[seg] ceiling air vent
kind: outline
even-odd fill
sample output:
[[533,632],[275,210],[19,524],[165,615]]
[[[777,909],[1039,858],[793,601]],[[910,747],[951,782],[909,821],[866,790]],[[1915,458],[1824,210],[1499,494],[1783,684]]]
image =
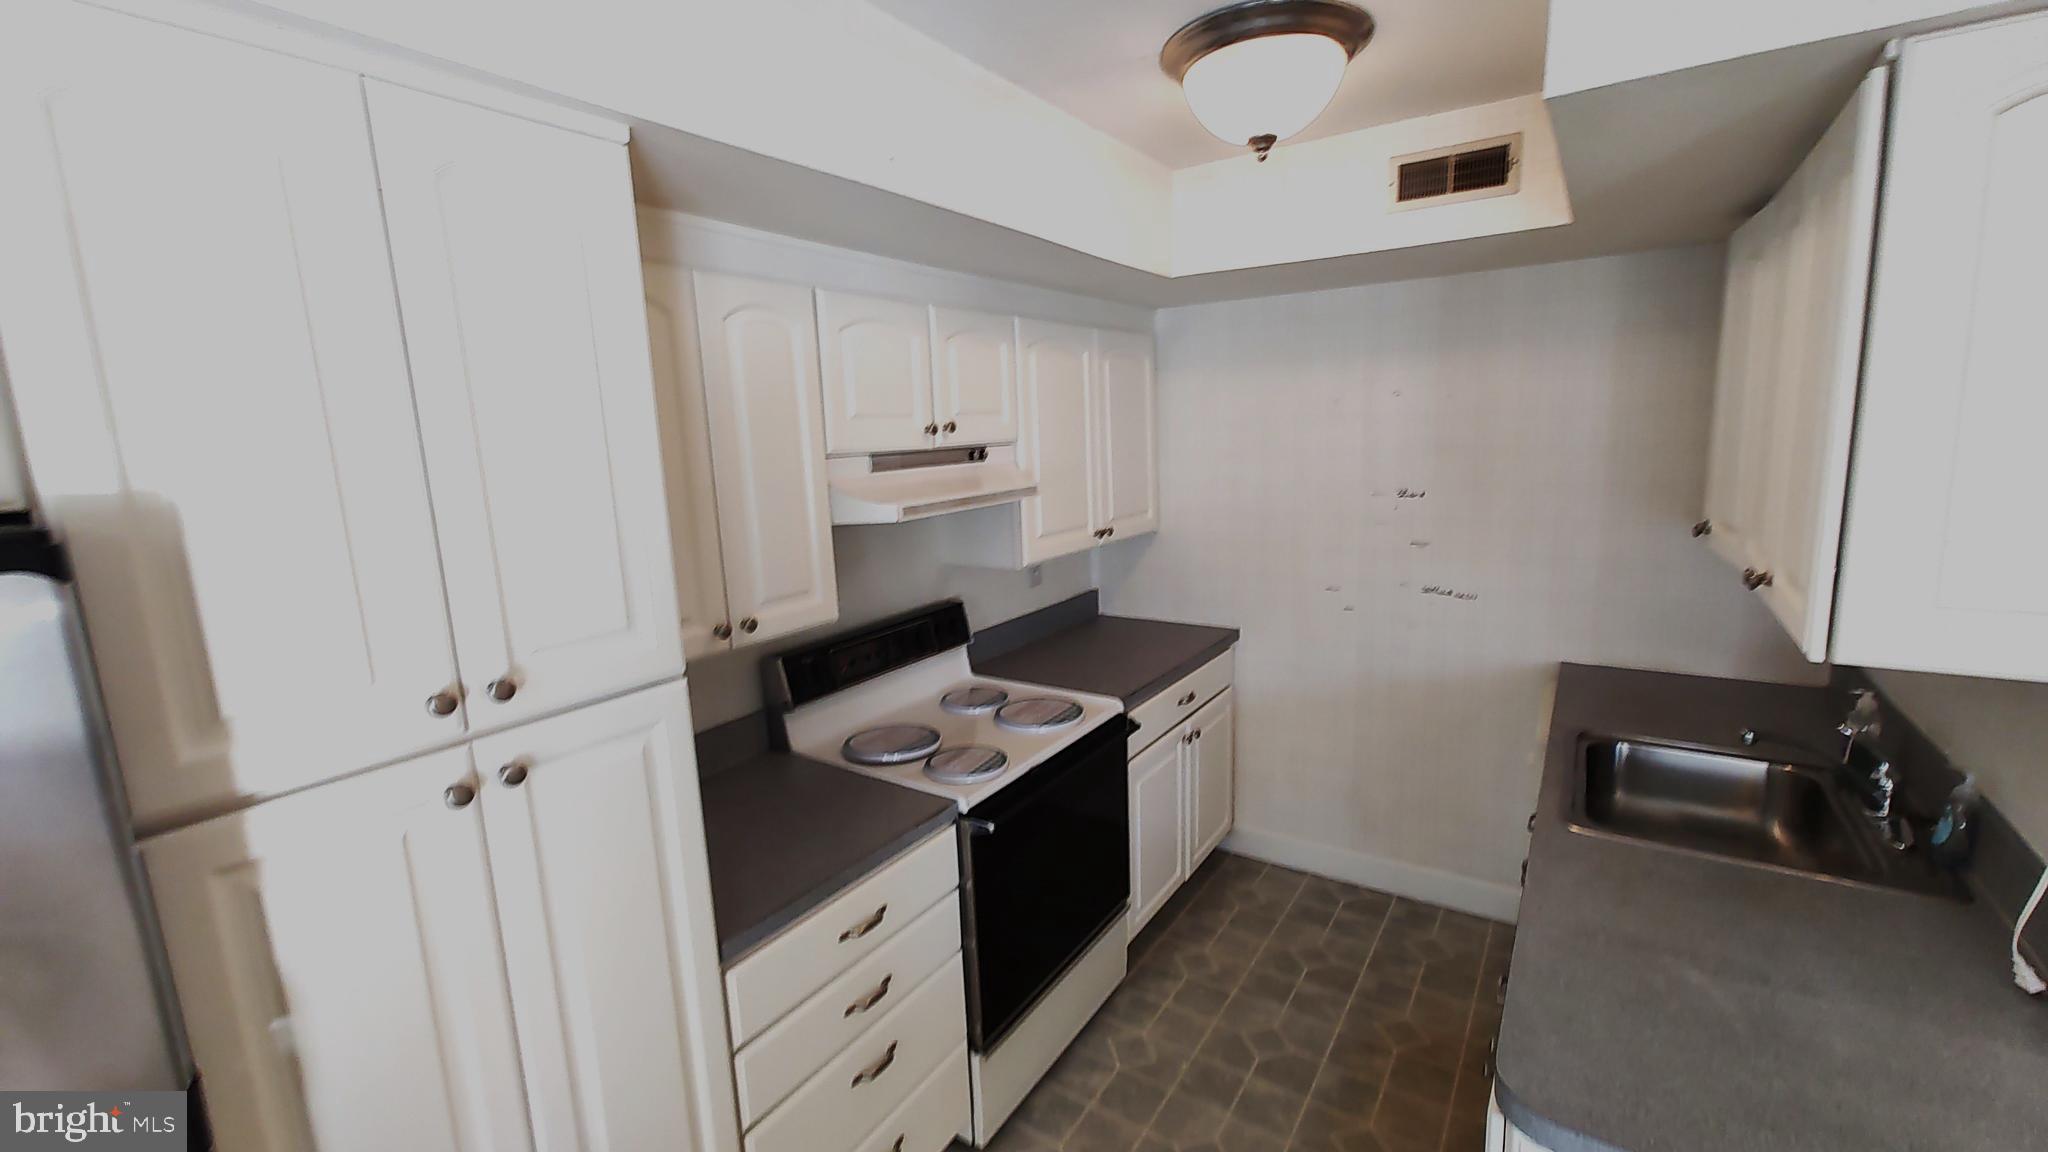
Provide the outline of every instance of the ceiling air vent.
[[1518,191],[1521,139],[1519,134],[1396,157],[1391,163],[1393,170],[1392,186],[1395,208],[1421,207],[1512,194]]

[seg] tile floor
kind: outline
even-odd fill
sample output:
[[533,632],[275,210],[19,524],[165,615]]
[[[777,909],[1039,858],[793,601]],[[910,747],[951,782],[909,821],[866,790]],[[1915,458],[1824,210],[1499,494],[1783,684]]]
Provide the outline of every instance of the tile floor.
[[992,1152],[1479,1152],[1484,1141],[1490,1046],[1500,1019],[1496,991],[1512,945],[1512,928],[1462,914],[1218,852],[1133,944],[1130,976],[996,1138]]

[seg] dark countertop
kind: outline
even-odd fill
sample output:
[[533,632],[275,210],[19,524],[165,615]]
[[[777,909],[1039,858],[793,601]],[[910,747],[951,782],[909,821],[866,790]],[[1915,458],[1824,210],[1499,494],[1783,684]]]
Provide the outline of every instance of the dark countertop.
[[956,809],[948,800],[787,753],[765,751],[700,777],[713,902],[721,963],[728,966],[796,920],[955,819]]
[[[978,636],[970,654],[975,670],[981,674],[1121,698],[1127,709],[1134,708],[1233,646],[1240,636],[1237,629],[1093,614],[1093,592],[1075,599],[1089,601],[1086,616],[1047,617],[1063,605],[999,628],[1031,627],[1037,617],[1054,630],[1027,639],[1016,647],[1003,644],[997,628]],[[997,655],[983,654],[992,639],[997,643]]]
[[1829,690],[1567,665],[1560,672],[1496,1063],[1498,1093],[1508,1119],[1556,1152],[1935,1149],[1998,1152],[2041,1147],[2048,1129],[2048,1006],[2028,1000],[2011,982],[2007,926],[1986,906],[1844,885],[1570,831],[1566,820],[1580,734],[1635,735],[1729,747],[1744,725],[1825,747],[1841,705]]

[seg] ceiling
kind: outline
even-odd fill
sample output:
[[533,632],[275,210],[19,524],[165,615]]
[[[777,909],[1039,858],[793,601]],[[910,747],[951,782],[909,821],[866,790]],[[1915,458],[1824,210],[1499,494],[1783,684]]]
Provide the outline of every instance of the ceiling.
[[[1243,151],[1209,135],[1192,117],[1176,85],[1158,69],[1158,54],[1166,38],[1182,24],[1218,6],[1221,0],[867,0],[870,4],[1083,121],[1174,169],[1226,158]],[[1310,139],[1541,91],[1543,80],[1547,0],[1362,0],[1377,22],[1376,36],[1354,61],[1329,109],[1299,139]]]

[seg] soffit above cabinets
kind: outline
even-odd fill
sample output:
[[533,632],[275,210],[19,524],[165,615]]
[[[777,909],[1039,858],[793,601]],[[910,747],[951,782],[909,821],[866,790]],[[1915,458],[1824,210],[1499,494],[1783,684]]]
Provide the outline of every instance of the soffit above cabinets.
[[[1742,35],[1674,34],[1641,19],[1600,19],[1603,6],[1628,11],[1625,0],[1498,0],[1462,21],[1476,57],[1531,85],[1523,95],[1363,127],[1408,99],[1481,99],[1484,87],[1430,31],[1420,0],[1367,0],[1382,32],[1356,62],[1326,120],[1258,165],[1246,154],[1176,168],[1152,155],[1186,155],[1143,128],[1143,115],[1183,116],[1187,132],[1201,133],[1156,65],[1158,45],[1199,1],[963,0],[602,0],[522,6],[519,17],[478,11],[468,0],[94,0],[176,23],[218,24],[259,10],[268,25],[380,50],[406,66],[444,68],[530,95],[538,92],[632,121],[637,197],[644,203],[888,256],[1152,307],[1530,264],[1722,239],[1776,188],[1824,129],[1891,36],[2032,6],[1911,0],[1806,7],[1738,0]],[[1390,212],[1386,192],[1391,157],[1518,132],[1527,145],[1516,195]],[[1117,76],[1159,93],[1133,102],[1124,125],[1103,108],[1077,117],[1064,104],[1113,100]],[[1435,60],[1442,74],[1378,103],[1357,94]],[[1524,77],[1531,52],[1572,63],[1568,78]],[[1112,95],[1091,96],[1083,83],[1100,52]],[[1046,29],[1064,27],[1062,60],[1045,58]],[[1405,23],[1422,48],[1396,59]],[[1469,0],[1437,0],[1438,8],[1464,12]]]
[[[874,6],[1083,122],[1174,169],[1237,156],[1244,150],[1214,138],[1194,120],[1177,86],[1158,67],[1161,45],[1173,30],[1222,4],[1218,0],[869,0]],[[1374,39],[1352,64],[1331,104],[1298,142],[1539,92],[1543,88],[1546,0],[1358,0],[1375,18]]]

